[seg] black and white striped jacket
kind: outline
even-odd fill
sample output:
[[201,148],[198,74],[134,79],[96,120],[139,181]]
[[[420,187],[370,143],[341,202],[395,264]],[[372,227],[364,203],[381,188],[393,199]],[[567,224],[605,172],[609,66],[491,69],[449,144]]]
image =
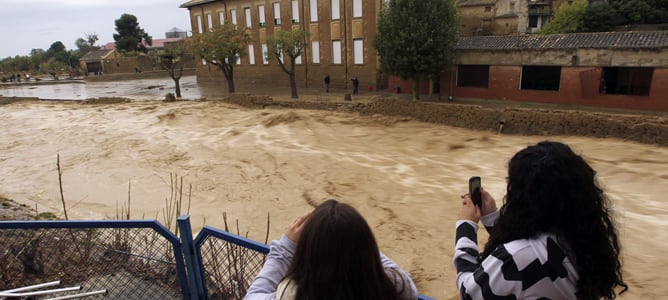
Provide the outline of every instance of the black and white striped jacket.
[[[477,259],[479,254],[477,242],[477,235],[478,225],[471,221],[461,220],[456,222],[456,240],[454,262],[457,273],[457,285],[459,289],[461,299],[564,299],[576,299],[576,286],[578,277],[574,265],[557,243],[556,236],[549,234],[543,234],[531,239],[516,240],[502,245],[496,248],[493,253],[480,263]],[[493,226],[499,216],[498,211],[482,217],[481,222],[488,227]]]

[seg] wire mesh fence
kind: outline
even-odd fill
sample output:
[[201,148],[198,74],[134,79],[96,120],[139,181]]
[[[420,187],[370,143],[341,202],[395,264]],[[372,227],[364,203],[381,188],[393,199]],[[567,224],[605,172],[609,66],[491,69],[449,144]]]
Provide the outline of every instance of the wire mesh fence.
[[243,299],[249,286],[260,271],[265,261],[265,257],[269,250],[267,246],[242,238],[214,228],[205,227],[196,241],[201,259],[202,273],[207,295],[209,300],[219,300],[223,299],[238,300]]
[[63,285],[81,286],[81,292],[100,290],[107,290],[108,295],[89,297],[94,299],[183,299],[183,294],[177,261],[182,258],[180,252],[175,250],[174,243],[152,228],[95,228],[92,223],[86,223],[91,227],[71,228],[49,227],[58,224],[42,222],[47,228],[0,228],[0,290],[9,289],[56,280],[61,281]]

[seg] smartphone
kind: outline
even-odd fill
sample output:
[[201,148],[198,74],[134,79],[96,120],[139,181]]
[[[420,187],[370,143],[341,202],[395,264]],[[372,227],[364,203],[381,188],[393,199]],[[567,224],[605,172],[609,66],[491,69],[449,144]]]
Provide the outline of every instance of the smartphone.
[[469,194],[472,201],[476,206],[481,207],[482,203],[481,194],[481,178],[478,176],[474,176],[469,178]]

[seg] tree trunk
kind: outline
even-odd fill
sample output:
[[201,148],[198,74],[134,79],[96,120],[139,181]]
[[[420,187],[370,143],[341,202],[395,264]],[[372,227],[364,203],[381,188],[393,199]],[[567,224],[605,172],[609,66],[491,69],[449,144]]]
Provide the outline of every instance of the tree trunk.
[[228,79],[227,77],[228,86],[228,90],[230,94],[231,94],[235,92],[235,88],[234,79],[233,77],[229,77]]
[[181,93],[180,82],[179,84],[180,79],[178,78],[173,78],[175,85],[175,95],[177,98],[181,98],[182,97]]
[[420,80],[418,79],[413,79],[413,100],[419,100],[419,86]]
[[292,73],[289,73],[290,83],[291,94],[291,98],[296,99],[298,98],[297,88],[296,83],[296,79],[294,69]]

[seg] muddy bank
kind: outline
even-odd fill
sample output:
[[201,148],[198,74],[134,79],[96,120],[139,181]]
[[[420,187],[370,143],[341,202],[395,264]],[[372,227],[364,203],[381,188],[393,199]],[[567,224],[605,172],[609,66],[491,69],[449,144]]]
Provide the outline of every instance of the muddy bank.
[[247,94],[235,94],[219,100],[245,107],[257,108],[276,107],[294,109],[311,109],[340,111],[368,115],[379,114],[388,116],[407,117],[414,120],[463,128],[496,132],[501,131],[508,134],[553,136],[570,135],[603,138],[616,138],[650,144],[668,146],[668,118],[652,115],[611,113],[547,108],[489,107],[478,105],[416,101],[390,98],[377,96],[362,102],[328,101],[291,101],[275,100],[270,97]]

